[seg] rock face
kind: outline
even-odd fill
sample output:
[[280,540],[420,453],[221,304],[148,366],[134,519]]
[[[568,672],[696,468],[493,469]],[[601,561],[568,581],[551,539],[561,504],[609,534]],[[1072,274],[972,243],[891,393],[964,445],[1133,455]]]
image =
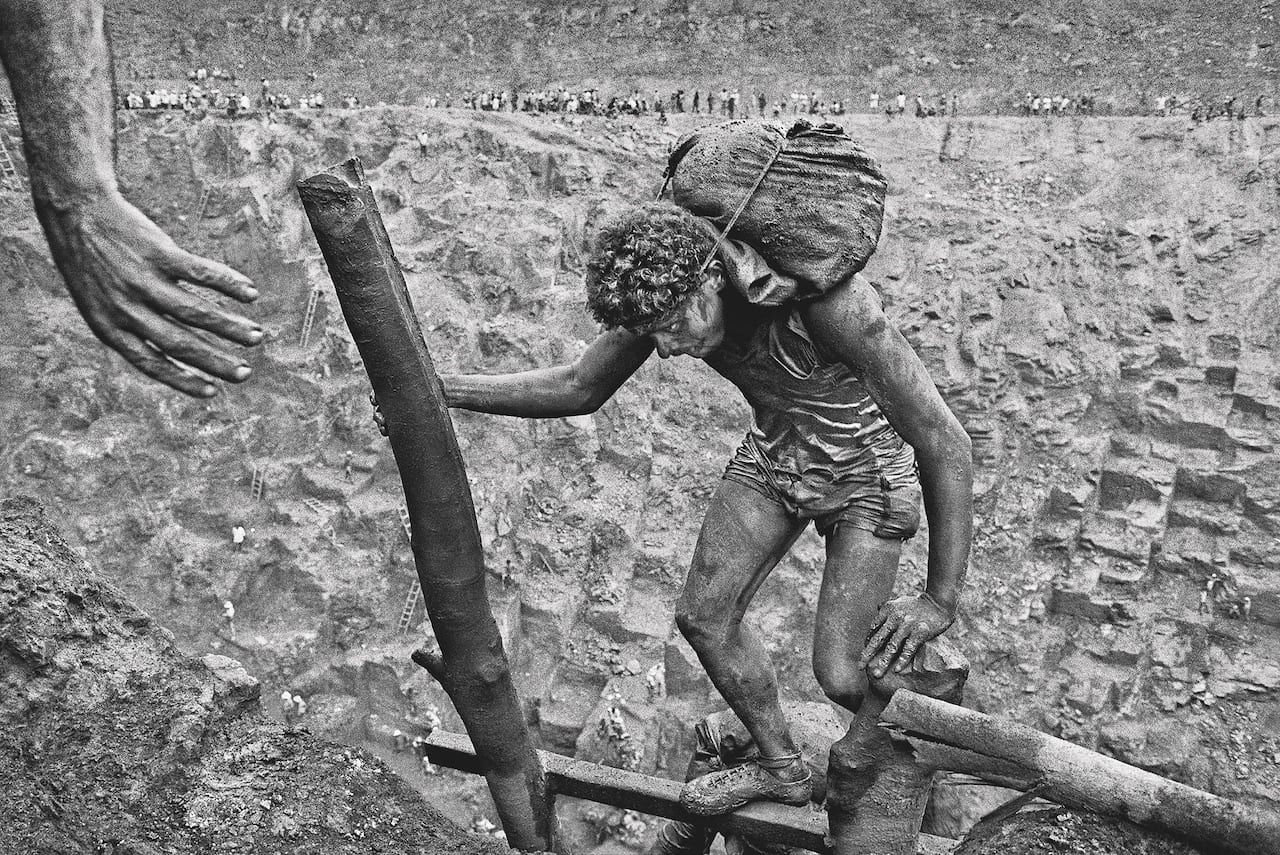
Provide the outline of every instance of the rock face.
[[234,851],[265,854],[313,852],[499,853],[507,850],[458,829],[371,755],[268,722],[259,711],[259,684],[234,660],[211,654],[195,659],[177,652],[170,633],[130,603],[65,545],[38,505],[29,499],[9,499],[0,504],[0,783],[5,822],[0,826],[0,851],[18,853],[106,853],[148,855]]
[[[954,638],[973,664],[967,701],[1224,796],[1273,800],[1280,787],[1279,501],[1276,491],[1280,428],[1280,303],[1275,298],[1278,120],[1211,123],[1189,130],[1178,121],[978,119],[932,124],[849,117],[846,126],[882,164],[890,180],[883,240],[865,271],[973,439],[979,480],[974,554]],[[105,355],[61,291],[25,199],[0,193],[0,279],[10,289],[0,328],[0,481],[8,492],[36,493],[106,576],[174,631],[181,650],[232,655],[276,697],[285,688],[307,695],[309,727],[353,743],[411,729],[429,703],[456,729],[446,698],[407,658],[429,632],[415,591],[395,466],[371,419],[365,380],[290,182],[355,153],[363,158],[439,369],[508,372],[572,360],[597,332],[582,307],[583,256],[595,224],[620,205],[652,198],[668,147],[693,121],[570,124],[511,115],[388,108],[244,121],[129,115],[119,143],[127,194],[189,246],[239,266],[262,286],[253,314],[269,332],[251,382],[204,404],[164,393]],[[454,412],[491,570],[490,595],[519,687],[545,746],[597,760],[599,724],[615,706],[640,751],[624,755],[639,769],[680,777],[692,746],[691,723],[719,705],[699,665],[672,625],[672,613],[709,495],[748,423],[736,391],[693,360],[651,361],[594,415],[537,422]],[[789,697],[821,701],[809,662],[823,544],[809,532],[761,589],[752,611]],[[386,755],[458,817],[483,809],[462,798],[482,785],[459,778],[426,778],[387,749]],[[918,589],[925,569],[927,538],[906,545],[900,590]],[[222,599],[236,602],[236,639],[219,626]],[[303,323],[312,290],[319,289],[314,324],[303,344]],[[239,521],[250,531],[245,549],[233,551],[229,530]],[[421,128],[431,137],[425,155],[412,136]],[[662,663],[663,687],[646,679]]]

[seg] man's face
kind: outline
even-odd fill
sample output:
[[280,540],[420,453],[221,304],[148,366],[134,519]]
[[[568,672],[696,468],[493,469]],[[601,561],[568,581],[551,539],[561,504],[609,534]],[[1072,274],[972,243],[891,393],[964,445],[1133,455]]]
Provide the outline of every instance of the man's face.
[[670,312],[645,330],[652,339],[660,358],[682,355],[704,358],[722,344],[725,333],[724,302],[718,293],[721,279],[717,272],[708,272],[702,286],[690,294]]

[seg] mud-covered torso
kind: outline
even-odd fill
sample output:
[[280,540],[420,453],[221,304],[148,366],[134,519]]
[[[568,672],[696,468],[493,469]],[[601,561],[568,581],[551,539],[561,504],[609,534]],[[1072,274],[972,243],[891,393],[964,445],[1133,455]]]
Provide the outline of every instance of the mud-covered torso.
[[833,485],[873,477],[894,478],[915,467],[913,450],[895,432],[854,371],[844,363],[823,354],[810,337],[796,303],[772,309],[735,305],[736,327],[719,348],[705,357],[706,363],[740,389],[754,413],[748,442],[754,456],[777,474],[797,482],[795,486],[816,495],[827,493]]

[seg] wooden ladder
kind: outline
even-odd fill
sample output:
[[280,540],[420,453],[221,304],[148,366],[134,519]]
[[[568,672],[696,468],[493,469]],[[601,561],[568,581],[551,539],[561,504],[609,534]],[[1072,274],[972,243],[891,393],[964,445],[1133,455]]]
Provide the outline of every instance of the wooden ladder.
[[307,346],[313,326],[320,295],[320,288],[313,288],[310,293],[304,317],[300,341],[302,348]]
[[212,192],[212,186],[207,184],[202,189],[193,217],[193,221],[197,223],[201,220]]
[[412,537],[410,517],[406,506],[402,506],[397,509],[399,519],[407,540],[412,547]]
[[250,493],[252,501],[259,501],[262,497],[265,479],[265,473],[259,467],[255,465],[253,470]]
[[15,177],[17,174],[16,168],[13,162],[4,139],[5,135],[0,131],[0,177],[5,178]]
[[323,518],[331,516],[336,511],[333,507],[322,501],[314,497],[308,497],[303,499],[303,504]]
[[401,634],[407,633],[417,608],[418,603],[421,597],[421,588],[419,580],[415,578],[412,583],[406,597],[399,623],[399,630]]

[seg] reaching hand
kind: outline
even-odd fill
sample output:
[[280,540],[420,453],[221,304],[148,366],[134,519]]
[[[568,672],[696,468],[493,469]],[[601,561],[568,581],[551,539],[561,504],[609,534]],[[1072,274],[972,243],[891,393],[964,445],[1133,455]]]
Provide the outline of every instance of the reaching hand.
[[160,228],[115,191],[61,210],[41,204],[37,209],[55,259],[72,298],[94,335],[148,376],[194,397],[209,397],[216,394],[216,386],[188,369],[188,365],[219,379],[239,383],[252,372],[239,356],[198,334],[199,330],[238,345],[252,346],[262,342],[263,331],[255,322],[226,310],[200,294],[193,293],[178,285],[179,280],[224,294],[246,304],[259,296],[251,281],[229,267],[183,250]]
[[871,636],[862,653],[859,666],[869,668],[873,677],[881,678],[890,668],[899,674],[911,666],[913,657],[923,644],[945,631],[954,622],[954,615],[939,605],[927,593],[917,597],[905,597],[892,600],[881,607]]

